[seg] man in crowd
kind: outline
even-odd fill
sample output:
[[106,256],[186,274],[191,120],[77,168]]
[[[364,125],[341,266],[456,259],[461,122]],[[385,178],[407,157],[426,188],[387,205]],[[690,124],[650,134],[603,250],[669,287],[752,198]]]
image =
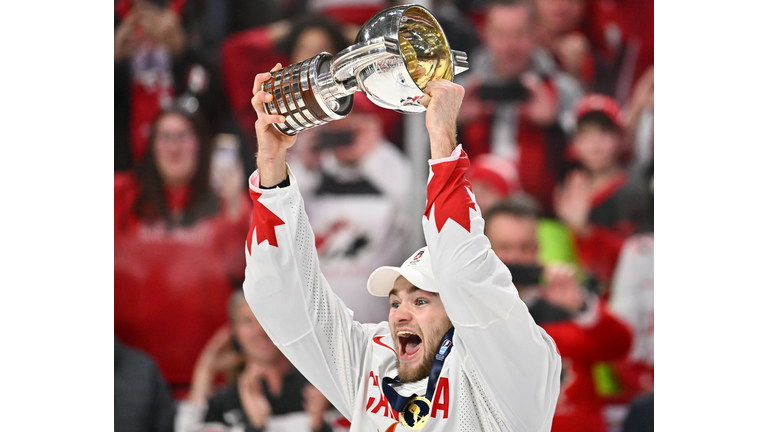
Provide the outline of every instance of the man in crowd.
[[563,361],[561,388],[552,426],[552,432],[605,432],[607,429],[603,419],[603,405],[595,386],[592,372],[599,362],[621,359],[629,352],[632,336],[629,327],[615,317],[595,295],[587,292],[579,286],[574,267],[564,264],[551,264],[543,267],[538,257],[539,241],[537,235],[537,209],[535,201],[521,193],[491,207],[485,215],[487,235],[492,248],[503,262],[509,266],[515,286],[520,290],[520,296],[526,302],[533,317],[556,342]]
[[487,3],[482,31],[483,45],[469,56],[472,60],[472,69],[458,77],[456,81],[467,88],[467,94],[459,115],[460,139],[468,154],[473,158],[481,154],[490,153],[511,159],[518,173],[522,189],[535,197],[540,204],[545,215],[552,216],[552,191],[566,168],[565,162],[566,134],[572,126],[568,122],[568,111],[584,92],[575,78],[559,70],[552,56],[536,45],[534,39],[535,7],[531,2],[523,0],[495,0]]
[[[565,299],[556,298],[550,301],[544,295],[551,295],[556,290],[542,290],[540,284],[543,270],[539,259],[538,218],[539,208],[537,202],[531,196],[524,193],[518,193],[512,197],[498,202],[488,208],[484,214],[486,235],[490,240],[492,248],[501,261],[505,263],[512,273],[513,281],[521,298],[526,304],[535,322],[540,325],[570,319],[572,315],[569,310],[580,307],[583,303],[580,292]],[[573,273],[565,268],[568,266],[551,266],[546,276],[558,276],[568,284],[572,283]]]

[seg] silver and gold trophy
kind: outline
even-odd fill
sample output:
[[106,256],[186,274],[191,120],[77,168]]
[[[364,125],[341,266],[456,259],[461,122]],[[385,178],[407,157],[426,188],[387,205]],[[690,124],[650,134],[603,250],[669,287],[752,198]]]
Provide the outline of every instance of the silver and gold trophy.
[[273,95],[274,99],[264,105],[266,113],[284,115],[286,122],[273,124],[283,134],[289,135],[346,117],[352,109],[354,92],[361,91],[376,105],[404,113],[416,113],[425,111],[425,107],[417,102],[424,95],[423,90],[429,81],[441,79],[453,80],[454,76],[468,69],[467,53],[451,49],[439,24],[427,9],[417,5],[399,5],[382,10],[367,21],[357,35],[356,43],[333,56],[326,52],[272,73],[272,78],[263,84],[263,90]]

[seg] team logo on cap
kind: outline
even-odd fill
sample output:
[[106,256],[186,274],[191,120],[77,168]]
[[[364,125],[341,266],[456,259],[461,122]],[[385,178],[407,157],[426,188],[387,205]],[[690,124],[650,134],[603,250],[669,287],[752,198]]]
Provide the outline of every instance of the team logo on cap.
[[423,250],[422,250],[417,253],[414,256],[411,260],[409,264],[410,265],[412,265],[418,263],[421,257],[423,256],[424,252]]

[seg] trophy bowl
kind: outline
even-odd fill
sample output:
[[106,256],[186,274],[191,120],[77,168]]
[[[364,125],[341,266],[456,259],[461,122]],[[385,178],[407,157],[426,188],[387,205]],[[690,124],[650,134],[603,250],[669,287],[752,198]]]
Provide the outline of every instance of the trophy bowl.
[[378,12],[363,25],[356,38],[356,43],[333,56],[326,52],[272,73],[272,78],[263,84],[263,89],[274,96],[273,101],[263,104],[267,113],[284,115],[287,122],[274,124],[279,131],[287,135],[294,135],[298,132],[346,117],[352,109],[354,92],[361,91],[376,105],[403,113],[419,113],[427,109],[417,101],[424,95],[423,90],[429,81],[441,79],[453,80],[455,75],[468,69],[467,53],[451,50],[441,26],[428,10],[418,5],[409,4],[390,7]]

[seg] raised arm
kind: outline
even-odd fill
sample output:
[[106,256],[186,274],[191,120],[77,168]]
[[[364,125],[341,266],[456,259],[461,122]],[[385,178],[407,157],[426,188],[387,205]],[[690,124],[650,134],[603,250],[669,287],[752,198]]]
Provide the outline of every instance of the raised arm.
[[[269,73],[261,73],[256,75],[254,83],[252,104],[258,116],[255,125],[258,143],[257,162],[261,187],[268,188],[275,186],[287,179],[287,150],[296,143],[296,136],[283,135],[272,126],[273,123],[281,123],[285,121],[285,116],[267,114],[262,104],[272,101],[273,96],[267,92],[262,91],[262,85],[272,77]],[[279,63],[272,68],[272,72],[279,70],[283,66]]]
[[483,233],[483,222],[469,183],[463,175],[469,166],[469,159],[455,142],[455,120],[463,94],[461,87],[446,81],[429,83],[426,89],[427,127],[431,141],[430,175],[427,190],[427,203],[423,221],[424,231],[431,257],[433,270],[439,286],[441,299],[456,330],[455,335],[467,347],[467,357],[462,360],[492,396],[512,430],[548,430],[559,391],[560,359],[553,341],[533,320],[513,285],[509,271],[490,248],[490,243]]
[[457,146],[456,132],[457,128],[457,117],[465,91],[463,87],[446,80],[429,81],[424,90],[426,96],[422,97],[419,102],[427,108],[426,119],[426,125],[430,140],[431,158],[434,160],[449,157]]
[[363,326],[353,320],[351,311],[334,295],[319,268],[314,235],[310,227],[298,186],[286,163],[286,152],[295,142],[295,137],[284,136],[272,127],[271,123],[285,121],[279,116],[266,115],[261,104],[272,97],[261,90],[261,84],[269,78],[269,74],[258,74],[255,81],[253,104],[259,116],[256,127],[258,141],[257,170],[249,180],[249,191],[254,204],[253,222],[246,244],[246,257],[247,265],[244,286],[246,300],[267,333],[275,344],[304,376],[348,419],[352,414],[356,388],[362,365],[362,354],[367,340]]

